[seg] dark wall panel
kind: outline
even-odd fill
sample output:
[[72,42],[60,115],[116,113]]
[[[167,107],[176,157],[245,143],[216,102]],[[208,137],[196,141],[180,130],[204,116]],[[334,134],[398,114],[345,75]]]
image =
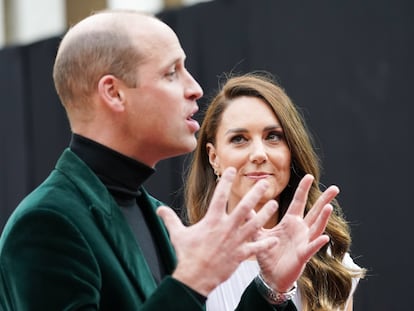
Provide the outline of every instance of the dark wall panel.
[[27,116],[25,107],[26,99],[25,92],[24,65],[22,56],[23,48],[16,47],[14,48],[8,48],[0,51],[0,94],[2,94],[0,105],[0,208],[0,231],[7,217],[10,214],[16,205],[24,196],[27,192],[28,187],[27,173],[28,167],[27,163],[28,153],[26,135],[27,130],[26,123]]

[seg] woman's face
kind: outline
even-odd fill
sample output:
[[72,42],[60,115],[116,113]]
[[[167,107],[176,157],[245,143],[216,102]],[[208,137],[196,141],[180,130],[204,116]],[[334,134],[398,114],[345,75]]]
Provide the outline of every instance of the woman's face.
[[223,113],[221,122],[217,130],[215,146],[208,142],[207,148],[211,165],[220,174],[226,167],[233,166],[238,170],[234,181],[229,199],[229,211],[233,208],[256,182],[261,179],[265,179],[271,184],[257,209],[270,199],[277,199],[289,182],[290,176],[291,153],[284,138],[283,130],[279,121],[269,106],[260,98],[243,96],[233,100]]

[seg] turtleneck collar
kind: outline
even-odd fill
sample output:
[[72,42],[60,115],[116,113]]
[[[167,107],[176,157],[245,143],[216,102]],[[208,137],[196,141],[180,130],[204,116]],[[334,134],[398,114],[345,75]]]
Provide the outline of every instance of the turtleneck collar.
[[134,199],[140,194],[139,189],[141,186],[156,170],[144,164],[122,154],[99,143],[77,134],[72,134],[70,145],[70,149],[88,165],[101,180],[116,199],[127,200]]

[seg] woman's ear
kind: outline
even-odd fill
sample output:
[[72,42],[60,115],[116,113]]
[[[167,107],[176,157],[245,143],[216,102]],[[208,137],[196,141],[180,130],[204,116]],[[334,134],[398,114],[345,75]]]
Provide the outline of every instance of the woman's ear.
[[214,145],[211,143],[207,143],[206,145],[206,149],[208,154],[209,160],[210,165],[212,166],[214,170],[217,170],[218,166],[218,159]]
[[98,82],[98,93],[101,98],[109,108],[115,111],[123,111],[125,108],[125,98],[123,90],[123,85],[121,81],[112,75],[104,75]]
[[219,164],[219,158],[216,152],[214,145],[211,143],[207,143],[206,145],[207,153],[208,151],[209,162],[213,169],[213,171],[216,176],[216,182],[220,181],[221,175]]

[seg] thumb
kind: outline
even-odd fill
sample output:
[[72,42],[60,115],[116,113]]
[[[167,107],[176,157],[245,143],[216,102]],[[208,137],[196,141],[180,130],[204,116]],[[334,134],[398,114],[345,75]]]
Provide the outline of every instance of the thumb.
[[160,216],[164,223],[170,235],[172,235],[182,229],[184,226],[174,210],[173,211],[170,207],[164,206],[159,206],[156,212],[158,216]]

